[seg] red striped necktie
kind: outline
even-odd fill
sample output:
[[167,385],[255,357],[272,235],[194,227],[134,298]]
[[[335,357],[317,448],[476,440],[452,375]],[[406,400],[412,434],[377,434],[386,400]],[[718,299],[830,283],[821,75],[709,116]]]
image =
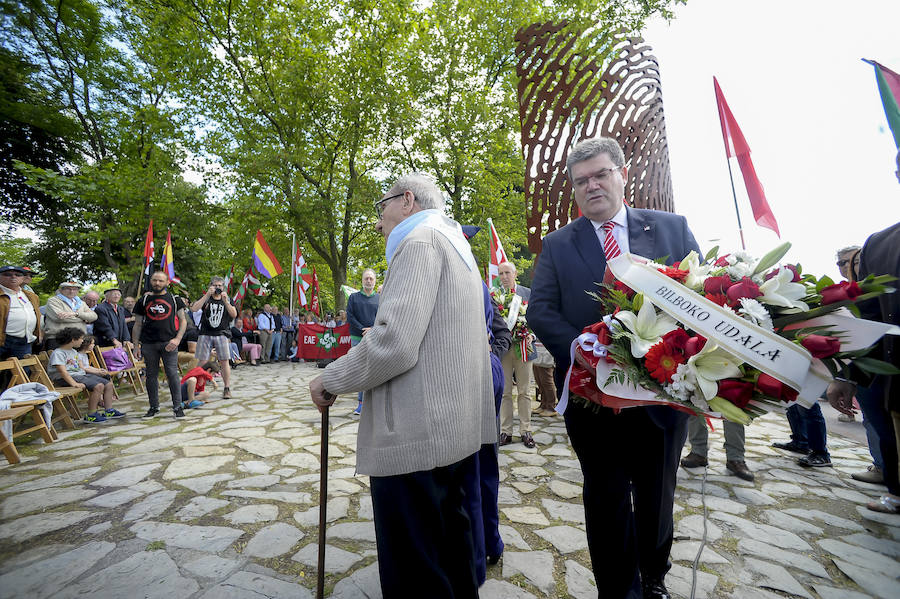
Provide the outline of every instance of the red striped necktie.
[[612,221],[607,221],[601,226],[605,233],[605,238],[603,246],[606,259],[608,261],[619,256],[621,252],[620,248],[612,232],[615,225]]

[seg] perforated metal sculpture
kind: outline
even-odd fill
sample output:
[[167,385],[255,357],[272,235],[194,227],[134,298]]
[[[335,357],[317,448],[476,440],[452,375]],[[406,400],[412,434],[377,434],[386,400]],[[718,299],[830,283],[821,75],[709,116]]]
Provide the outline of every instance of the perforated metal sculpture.
[[518,97],[522,144],[526,162],[526,194],[529,250],[540,253],[542,236],[564,225],[577,215],[577,207],[572,200],[572,190],[564,170],[568,149],[579,140],[601,135],[615,138],[623,148],[629,169],[625,192],[630,205],[638,207],[673,211],[672,189],[658,63],[643,39],[616,37],[597,28],[579,30],[564,22],[535,24],[517,33],[517,55]]

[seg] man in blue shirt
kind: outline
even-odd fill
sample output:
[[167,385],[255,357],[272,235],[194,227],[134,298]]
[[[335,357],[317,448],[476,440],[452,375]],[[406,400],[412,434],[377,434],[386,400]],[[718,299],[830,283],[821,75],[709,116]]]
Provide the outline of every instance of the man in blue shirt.
[[[368,268],[363,273],[361,290],[349,296],[346,312],[350,330],[351,346],[356,346],[374,323],[379,303],[379,294],[375,292],[376,276],[374,269]],[[362,391],[358,396],[358,405],[352,414],[360,415],[362,406]]]

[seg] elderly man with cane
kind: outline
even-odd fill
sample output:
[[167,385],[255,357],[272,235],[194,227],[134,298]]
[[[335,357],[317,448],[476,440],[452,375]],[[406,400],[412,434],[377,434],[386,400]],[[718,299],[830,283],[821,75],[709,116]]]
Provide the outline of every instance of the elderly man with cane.
[[489,358],[486,351],[473,351],[487,346],[482,285],[473,255],[458,223],[443,215],[443,198],[435,184],[421,174],[400,177],[375,205],[378,218],[375,228],[385,236],[388,268],[374,325],[362,341],[310,383],[311,398],[321,410],[332,404],[334,395],[365,391],[357,443],[357,471],[370,476],[381,584],[384,597],[421,597],[423,592],[434,598],[478,597],[472,525],[464,507],[466,478],[477,468],[476,454],[483,443],[496,443],[497,435]]

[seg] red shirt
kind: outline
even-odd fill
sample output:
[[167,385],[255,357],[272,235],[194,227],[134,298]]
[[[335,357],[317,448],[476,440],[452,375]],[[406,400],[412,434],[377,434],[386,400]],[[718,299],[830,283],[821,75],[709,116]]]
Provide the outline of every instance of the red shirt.
[[194,377],[198,380],[195,389],[195,393],[203,392],[207,381],[213,381],[213,375],[209,372],[198,366],[186,373],[181,380],[182,384],[189,378]]
[[242,332],[246,332],[245,333],[253,331],[257,329],[256,323],[254,319],[245,317],[242,320]]

